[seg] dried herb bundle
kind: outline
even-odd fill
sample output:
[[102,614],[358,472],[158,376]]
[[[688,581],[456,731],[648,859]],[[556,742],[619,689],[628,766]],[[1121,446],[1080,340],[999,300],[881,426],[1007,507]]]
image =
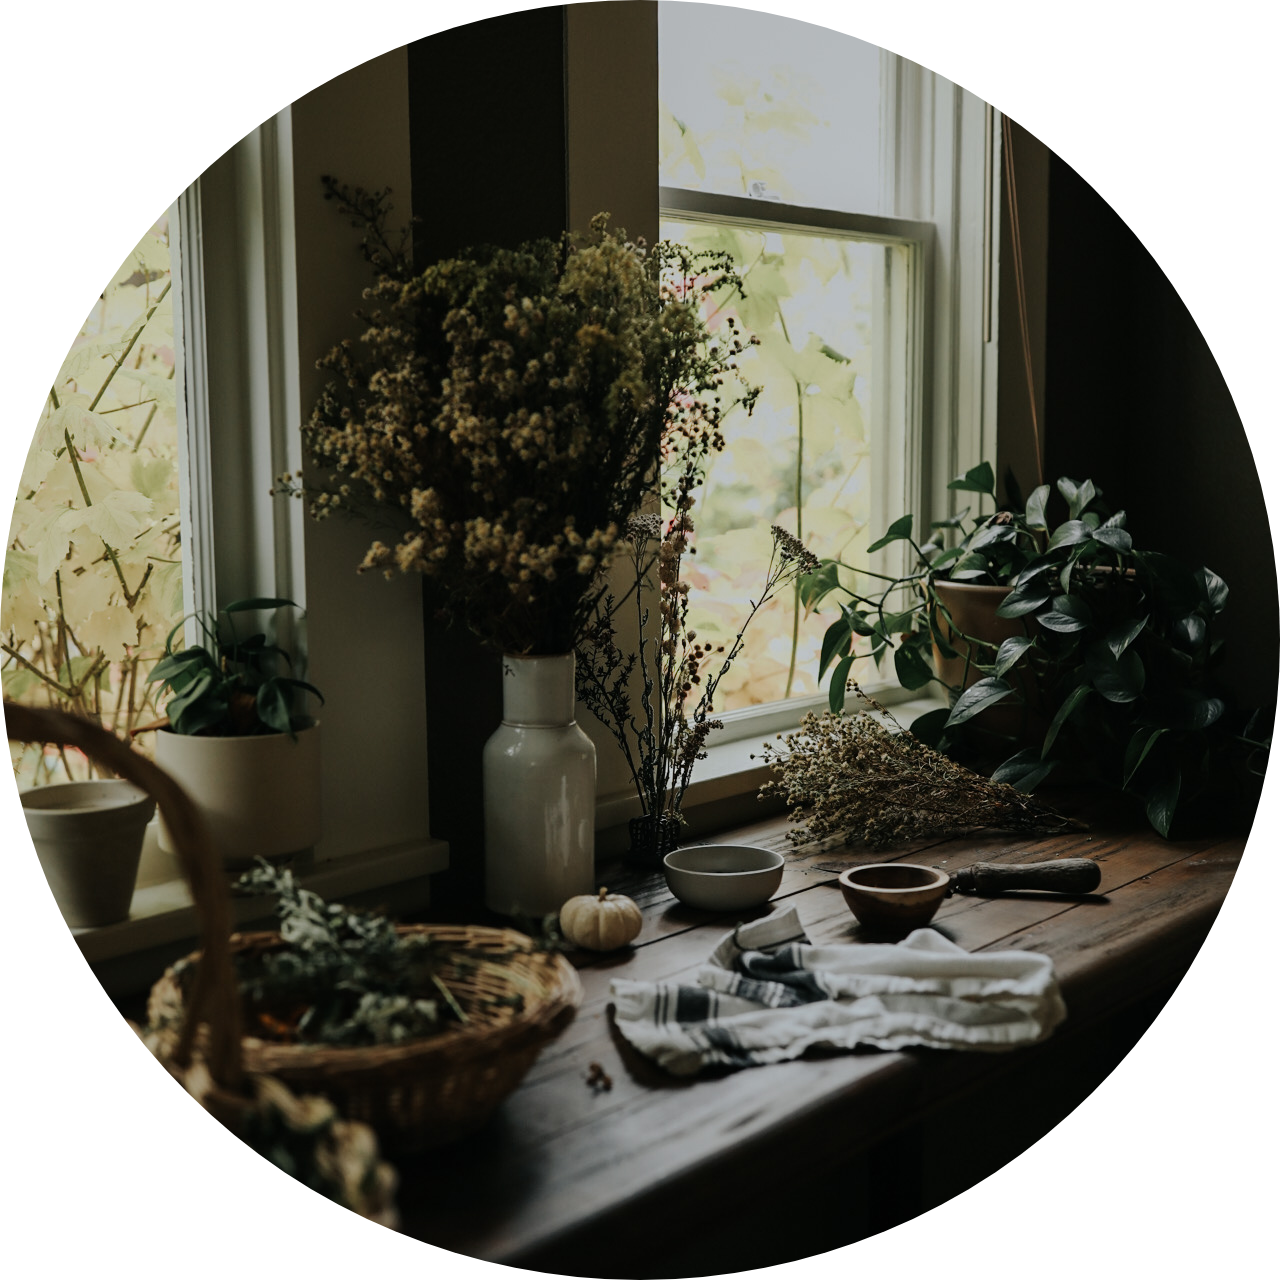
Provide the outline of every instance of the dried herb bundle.
[[438,973],[451,955],[449,948],[420,937],[400,935],[389,919],[325,900],[298,886],[291,872],[260,861],[257,867],[240,878],[237,888],[275,894],[281,934],[287,946],[240,963],[240,985],[247,1009],[255,1014],[263,1032],[279,1038],[340,1045],[382,1044],[434,1034],[451,1023],[467,1019]]
[[855,686],[851,686],[868,709],[854,716],[807,713],[798,732],[779,736],[784,747],[764,744],[765,759],[780,777],[765,784],[760,796],[781,795],[790,806],[804,806],[804,824],[788,834],[797,843],[841,833],[850,845],[858,837],[874,848],[921,837],[954,835],[985,828],[1047,834],[1082,827],[1011,786],[981,777],[937,752],[903,729],[889,712]]

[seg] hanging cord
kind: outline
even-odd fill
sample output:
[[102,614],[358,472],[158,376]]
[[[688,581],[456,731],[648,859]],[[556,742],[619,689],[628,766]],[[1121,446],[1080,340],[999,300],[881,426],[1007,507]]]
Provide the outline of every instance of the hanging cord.
[[1009,209],[1015,283],[1018,305],[1021,339],[1029,400],[1037,473],[1036,486],[1044,484],[1044,474],[1033,372],[1019,214],[1011,119],[1002,113],[1001,117],[1005,166],[1007,202]]

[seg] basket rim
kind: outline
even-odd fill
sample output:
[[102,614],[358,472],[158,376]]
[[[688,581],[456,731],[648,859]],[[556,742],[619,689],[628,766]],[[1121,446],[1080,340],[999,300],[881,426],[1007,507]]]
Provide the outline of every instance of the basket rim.
[[[415,924],[395,926],[399,934],[454,934],[475,939],[485,945],[515,945],[547,968],[545,990],[526,1002],[524,1007],[501,1025],[459,1026],[455,1024],[438,1034],[397,1043],[349,1046],[278,1042],[246,1034],[241,1039],[245,1049],[275,1064],[303,1067],[367,1069],[431,1057],[457,1054],[471,1048],[507,1042],[543,1028],[567,1009],[578,1007],[583,997],[581,982],[574,967],[558,952],[537,952],[530,937],[515,930],[488,926]],[[250,947],[284,943],[278,931],[255,931],[230,935],[232,954]],[[170,965],[152,987],[153,994],[168,984],[177,994],[181,1007],[185,1010],[185,1000],[173,969],[185,961],[198,961],[202,953],[197,949]]]

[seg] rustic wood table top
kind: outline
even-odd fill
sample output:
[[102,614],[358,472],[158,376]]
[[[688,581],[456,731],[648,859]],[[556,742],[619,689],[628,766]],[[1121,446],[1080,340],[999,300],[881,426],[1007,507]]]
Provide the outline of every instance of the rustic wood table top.
[[[787,1169],[815,1176],[885,1139],[917,1114],[952,1105],[1015,1057],[1049,1049],[1066,1028],[1085,1026],[1178,981],[1197,952],[1226,894],[1243,848],[1243,836],[1167,842],[1148,831],[1114,835],[1114,824],[1051,838],[982,837],[918,843],[886,853],[828,843],[791,849],[781,816],[722,833],[721,841],[756,844],[788,853],[781,889],[766,907],[736,916],[715,916],[683,906],[672,897],[659,873],[638,872],[619,864],[599,868],[600,883],[636,898],[644,913],[643,929],[632,948],[604,956],[573,952],[586,994],[573,1022],[543,1052],[525,1080],[483,1132],[454,1149],[400,1161],[402,1229],[417,1238],[473,1257],[537,1269],[568,1270],[585,1257],[578,1275],[653,1274],[628,1270],[624,1241],[644,1234],[681,1236],[727,1213],[749,1218],[763,1182]],[[944,902],[933,924],[968,951],[1029,949],[1052,956],[1068,1010],[1068,1022],[1044,1045],[1003,1055],[931,1051],[831,1053],[776,1065],[676,1079],[638,1055],[612,1025],[611,979],[667,980],[693,973],[732,924],[793,904],[813,942],[857,942],[861,935],[835,880],[841,869],[871,861],[918,861],[953,872],[976,861],[1019,862],[1083,856],[1098,860],[1103,875],[1097,893],[1073,898],[1024,890],[989,898],[954,895]],[[596,1062],[611,1079],[611,1089],[593,1089],[587,1077]]]

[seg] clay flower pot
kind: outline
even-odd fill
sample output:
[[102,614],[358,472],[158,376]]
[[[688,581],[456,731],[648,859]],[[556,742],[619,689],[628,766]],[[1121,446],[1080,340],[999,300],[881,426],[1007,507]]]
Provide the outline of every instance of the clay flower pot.
[[[278,859],[308,851],[321,835],[320,725],[314,723],[297,731],[295,739],[284,733],[226,737],[185,735],[162,729],[156,735],[156,761],[188,794],[206,818],[215,847],[228,868],[244,868],[256,858]],[[173,852],[171,838],[162,818],[158,840],[163,850]]]
[[[1013,588],[1009,587],[934,580],[933,591],[955,625],[951,625],[940,609],[935,616],[938,629],[958,655],[944,659],[935,641],[933,651],[936,673],[952,688],[966,689],[985,676],[976,663],[992,664],[1001,643],[1012,636],[1035,636],[1039,628],[1032,618],[1002,619],[996,611]],[[1008,701],[988,708],[972,718],[971,723],[990,732],[1031,742],[1041,740],[1047,725],[1037,709],[1039,698],[1034,678],[1024,665],[1017,666],[1006,677],[1021,701]],[[976,643],[972,646],[962,636],[972,637]],[[966,675],[966,655],[970,657]]]
[[26,821],[42,867],[63,917],[71,928],[102,926],[128,919],[146,827],[155,809],[155,802],[140,788],[119,778],[47,785],[26,791],[21,796]]

